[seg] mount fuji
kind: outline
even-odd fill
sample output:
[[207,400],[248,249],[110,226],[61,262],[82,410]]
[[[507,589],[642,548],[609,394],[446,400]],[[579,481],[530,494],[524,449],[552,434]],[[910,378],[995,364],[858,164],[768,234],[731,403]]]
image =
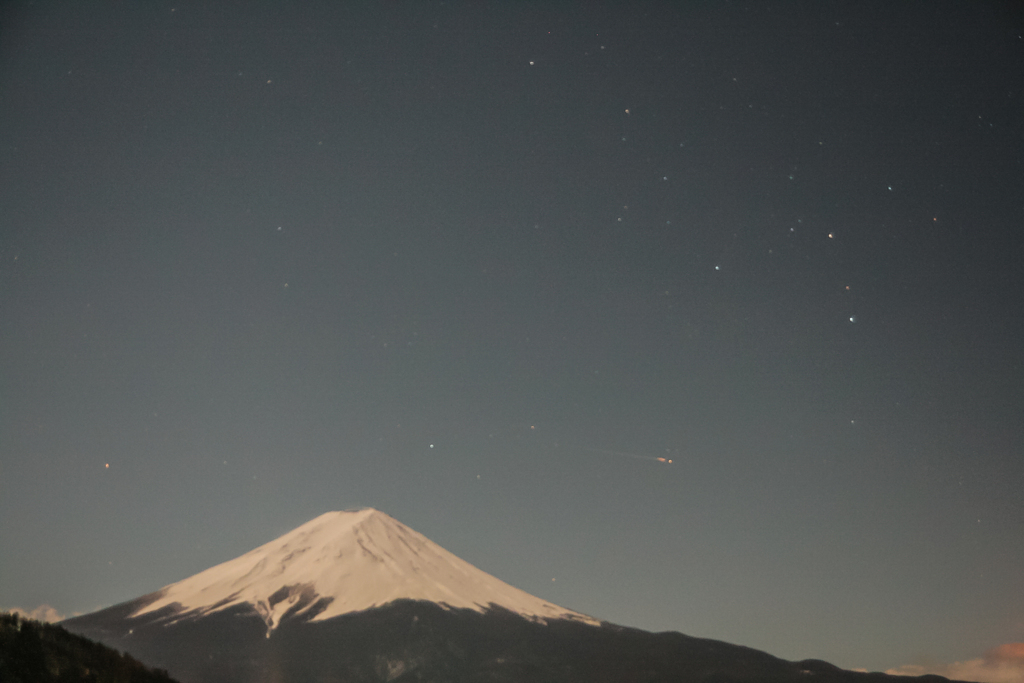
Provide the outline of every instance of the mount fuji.
[[433,602],[447,609],[466,608],[481,612],[498,607],[542,623],[549,619],[569,619],[597,625],[596,619],[553,605],[505,583],[468,563],[387,515],[371,508],[353,511],[326,513],[282,536],[235,559],[213,567],[150,595],[153,600],[133,613],[132,618],[160,612],[165,624],[195,618],[243,605],[249,606],[266,622],[268,639],[284,618],[319,621],[380,606],[402,599]]
[[368,509],[326,513],[254,550],[139,598],[62,622],[64,628],[125,651],[149,665],[164,668],[183,683],[360,682],[383,681],[604,682],[665,681],[865,683],[906,682],[908,678],[850,672],[817,660],[789,662],[749,648],[675,633],[651,633],[610,624],[537,598],[480,570],[382,512]]

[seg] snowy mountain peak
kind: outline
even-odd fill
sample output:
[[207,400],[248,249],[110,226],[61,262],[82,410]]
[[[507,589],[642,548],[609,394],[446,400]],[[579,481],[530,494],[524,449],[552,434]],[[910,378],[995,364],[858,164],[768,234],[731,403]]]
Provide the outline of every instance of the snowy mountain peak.
[[482,612],[494,607],[501,607],[533,620],[568,619],[597,625],[600,621],[550,603],[518,589],[474,567],[388,515],[369,507],[357,510],[326,513],[241,556],[164,587],[154,595],[154,600],[132,614],[134,618],[169,606],[174,612],[172,620],[197,617],[247,603],[266,621],[269,636],[285,615],[318,621],[379,606],[401,599],[433,601],[447,608],[467,608]]

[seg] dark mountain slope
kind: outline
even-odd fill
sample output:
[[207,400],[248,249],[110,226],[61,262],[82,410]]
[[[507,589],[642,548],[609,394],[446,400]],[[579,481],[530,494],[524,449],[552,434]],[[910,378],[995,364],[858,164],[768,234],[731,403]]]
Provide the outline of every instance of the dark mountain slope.
[[501,608],[482,613],[469,609],[447,610],[431,602],[402,600],[388,605],[319,622],[285,618],[268,639],[262,618],[250,610],[234,609],[200,618],[167,623],[164,615],[152,614],[136,619],[125,618],[133,611],[131,602],[65,622],[70,629],[87,634],[166,668],[185,683],[341,682],[534,683],[646,683],[690,681],[700,683],[907,683],[915,679],[846,671],[821,661],[789,662],[754,649],[672,632],[653,633],[606,624],[594,626],[561,619],[538,624]]

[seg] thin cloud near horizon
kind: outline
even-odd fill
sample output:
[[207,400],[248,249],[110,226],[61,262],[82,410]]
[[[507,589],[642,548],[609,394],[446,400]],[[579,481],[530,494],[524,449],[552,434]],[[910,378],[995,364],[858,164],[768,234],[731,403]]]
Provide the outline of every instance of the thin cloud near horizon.
[[1024,683],[1024,643],[1005,643],[989,650],[980,658],[938,666],[906,665],[896,668],[885,670],[886,674],[910,676],[919,676],[927,674],[937,674],[953,680],[973,681],[979,683]]
[[55,623],[64,620],[66,617],[60,613],[53,607],[44,603],[35,608],[28,610],[18,607],[7,608],[0,611],[19,615],[25,618],[47,623]]

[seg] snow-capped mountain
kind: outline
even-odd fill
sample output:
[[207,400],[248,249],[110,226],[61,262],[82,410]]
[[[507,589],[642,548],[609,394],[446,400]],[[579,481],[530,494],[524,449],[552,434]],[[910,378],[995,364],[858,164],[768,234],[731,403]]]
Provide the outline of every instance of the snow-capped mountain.
[[[603,622],[544,601],[486,574],[385,514],[372,509],[325,514],[248,553],[139,598],[61,622],[64,628],[128,653],[148,665],[165,669],[182,683],[309,683],[329,681],[358,683],[672,683],[910,683],[911,679],[846,671],[817,660],[789,662],[746,647],[674,633],[651,633]],[[927,683],[945,680],[929,676]]]
[[169,608],[168,621],[198,617],[242,605],[250,605],[266,623],[269,637],[285,615],[317,622],[379,606],[401,599],[429,601],[447,608],[466,608],[482,612],[497,606],[532,620],[567,619],[598,625],[598,620],[544,601],[483,572],[383,512],[367,508],[353,511],[328,512],[243,555],[167,586],[149,597],[154,598],[129,616],[135,618]]

